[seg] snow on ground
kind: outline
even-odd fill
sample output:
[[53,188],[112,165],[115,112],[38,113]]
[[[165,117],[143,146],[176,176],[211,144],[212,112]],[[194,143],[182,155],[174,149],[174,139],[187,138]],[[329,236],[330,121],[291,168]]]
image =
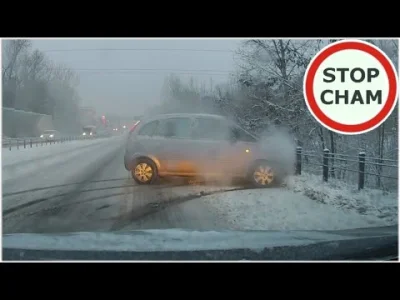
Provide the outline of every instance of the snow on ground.
[[72,141],[61,143],[56,144],[40,145],[33,145],[31,149],[29,145],[27,145],[27,148],[20,147],[18,150],[14,148],[10,151],[9,149],[5,148],[2,149],[2,168],[6,167],[10,165],[24,161],[30,161],[30,160],[42,158],[62,153],[67,153],[72,150],[78,148],[88,145],[101,143],[103,139],[97,139],[95,140],[90,140]]
[[381,219],[375,216],[361,215],[355,211],[345,210],[321,203],[311,199],[303,195],[281,188],[271,188],[267,189],[259,189],[235,191],[207,196],[202,199],[216,215],[219,219],[224,221],[229,229],[238,230],[335,230],[368,227],[383,226],[387,224],[384,219]]
[[[2,179],[3,183],[20,179],[24,176],[36,175],[41,171],[51,168],[64,172],[64,166],[67,161],[74,162],[72,161],[81,162],[80,155],[85,151],[89,153],[95,151],[96,147],[101,147],[110,141],[108,141],[101,139],[96,140],[74,142],[49,146],[41,148],[24,149],[24,150],[4,152],[2,154]],[[42,184],[48,185],[43,179]],[[32,180],[31,176],[28,180]]]
[[286,181],[286,188],[294,192],[299,195],[303,195],[311,199],[316,202],[334,207],[343,210],[347,210],[355,212],[361,215],[373,216],[384,221],[388,225],[398,224],[398,193],[366,188],[365,190],[358,191],[357,183],[350,184],[342,181],[331,179],[326,183],[322,181],[322,176],[318,176],[311,174],[301,174],[303,175],[289,177]]
[[[57,194],[69,192],[75,188],[77,183],[90,179],[102,165],[107,164],[123,144],[123,139],[118,137],[114,138],[100,140],[89,147],[79,147],[61,155],[56,155],[49,159],[38,159],[21,166],[5,168],[2,169],[3,189],[3,209],[7,209],[33,200],[52,196]],[[7,194],[31,190],[31,192],[21,194],[9,195]],[[42,189],[39,188],[54,187],[50,189]],[[40,189],[35,191],[32,189]]]
[[384,226],[398,224],[398,193],[391,193],[379,190],[367,189],[359,191],[356,184],[352,185],[336,180],[331,180],[326,183],[322,182],[322,177],[309,174],[288,177],[283,187],[279,188],[259,189],[236,191],[204,197],[204,201],[217,216],[226,223],[229,228],[238,230],[334,230],[367,227]]

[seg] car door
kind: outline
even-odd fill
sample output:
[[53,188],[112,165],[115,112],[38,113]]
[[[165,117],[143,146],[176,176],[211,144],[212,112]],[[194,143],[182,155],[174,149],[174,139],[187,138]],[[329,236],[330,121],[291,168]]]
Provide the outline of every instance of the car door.
[[179,175],[190,175],[194,173],[193,154],[192,132],[193,122],[192,118],[184,116],[185,117],[169,117],[161,120],[156,133],[154,135],[155,141],[157,141],[160,148],[158,157],[163,168],[167,173]]
[[197,172],[202,174],[213,175],[217,175],[223,173],[225,161],[224,153],[224,149],[228,144],[228,127],[224,120],[212,117],[196,117],[193,130],[193,136],[195,145],[193,151],[195,158]]
[[157,157],[160,147],[160,142],[154,138],[155,131],[156,132],[160,122],[158,120],[154,120],[146,123],[139,127],[137,134],[133,133],[129,135],[128,140],[126,147],[126,152],[125,157],[128,161],[133,155],[145,155]]

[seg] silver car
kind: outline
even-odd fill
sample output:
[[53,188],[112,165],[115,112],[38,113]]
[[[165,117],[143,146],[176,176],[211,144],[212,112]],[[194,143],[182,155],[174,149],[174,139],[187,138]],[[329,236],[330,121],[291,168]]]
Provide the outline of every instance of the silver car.
[[164,114],[145,119],[136,123],[129,133],[124,159],[125,167],[131,174],[134,180],[139,184],[152,184],[160,177],[175,176],[215,178],[227,179],[240,178],[249,180],[252,184],[258,187],[266,187],[277,183],[284,174],[279,174],[278,169],[273,162],[268,161],[268,154],[262,151],[257,138],[224,117],[216,115],[204,114]]

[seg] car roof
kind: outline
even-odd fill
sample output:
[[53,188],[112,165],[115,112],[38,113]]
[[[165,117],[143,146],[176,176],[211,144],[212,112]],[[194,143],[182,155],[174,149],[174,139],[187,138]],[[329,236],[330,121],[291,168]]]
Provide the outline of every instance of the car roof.
[[177,117],[198,118],[204,117],[205,118],[215,118],[213,119],[224,121],[240,128],[250,135],[256,139],[258,139],[259,138],[255,135],[250,133],[246,130],[244,129],[235,122],[224,116],[220,115],[213,114],[199,113],[171,113],[167,114],[159,114],[145,117],[142,121],[139,121],[143,124],[138,126],[142,126],[152,121],[160,120],[165,119]]

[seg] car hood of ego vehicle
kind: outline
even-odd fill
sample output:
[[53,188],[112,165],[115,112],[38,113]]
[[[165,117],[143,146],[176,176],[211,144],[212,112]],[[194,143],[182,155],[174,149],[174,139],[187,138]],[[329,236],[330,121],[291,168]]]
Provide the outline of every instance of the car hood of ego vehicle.
[[3,234],[3,260],[78,260],[82,261],[91,260],[134,260],[138,261],[183,260],[207,261],[211,260],[228,261],[247,261],[270,260],[274,261],[355,260],[376,260],[381,261],[398,259],[398,226],[392,226],[333,231],[200,231],[181,229],[140,230],[125,232],[82,232],[63,234]]

